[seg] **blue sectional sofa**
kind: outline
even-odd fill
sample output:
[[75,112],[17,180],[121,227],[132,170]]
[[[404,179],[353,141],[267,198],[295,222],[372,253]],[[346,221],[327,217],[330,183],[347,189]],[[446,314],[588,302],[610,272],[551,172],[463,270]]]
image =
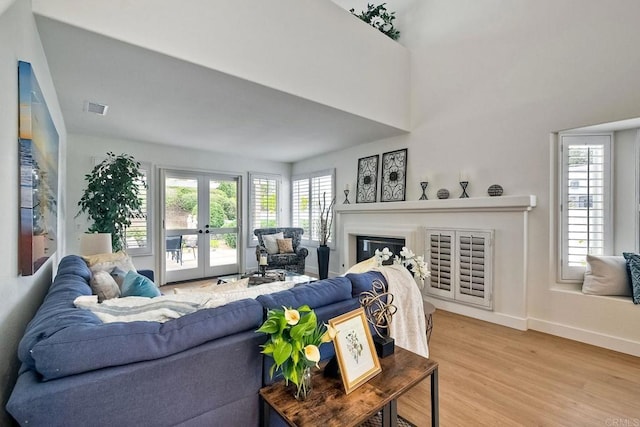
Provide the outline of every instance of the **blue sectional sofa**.
[[[19,347],[19,358],[23,364],[6,408],[19,424],[25,426],[174,426],[257,426],[260,420],[259,389],[270,381],[268,374],[269,359],[261,356],[259,347],[267,338],[255,332],[265,318],[266,309],[308,304],[323,321],[357,308],[359,292],[370,288],[374,279],[384,280],[381,274],[372,272],[319,281],[253,299],[240,300],[220,307],[201,310],[166,322],[103,323],[91,312],[73,307],[75,297],[92,294],[89,284],[91,273],[83,259],[76,256],[66,256],[61,262],[56,276],[41,306],[28,326]],[[328,344],[322,346],[322,359],[333,356],[333,347]]]

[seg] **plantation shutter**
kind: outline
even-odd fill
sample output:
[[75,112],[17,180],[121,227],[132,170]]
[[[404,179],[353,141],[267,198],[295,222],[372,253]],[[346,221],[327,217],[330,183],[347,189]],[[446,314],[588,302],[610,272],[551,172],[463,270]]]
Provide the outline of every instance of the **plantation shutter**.
[[253,228],[262,228],[277,227],[277,182],[275,179],[263,178],[254,178],[252,189],[253,189]]
[[294,180],[292,186],[292,223],[294,227],[299,227],[304,229],[304,236],[310,236],[311,233],[309,220],[310,216],[310,183],[308,178],[302,179]]
[[[332,179],[332,175],[324,175],[311,178],[312,194],[312,199],[313,203],[312,210],[312,231],[311,236],[312,240],[319,240],[318,226],[320,218],[321,211],[319,202],[326,207],[330,205],[333,198]],[[333,241],[333,236],[330,235],[329,242]]]
[[148,177],[150,166],[142,165],[140,171],[143,175],[142,179],[138,182],[139,196],[142,205],[141,209],[142,217],[138,218],[129,218],[132,224],[126,230],[125,246],[128,253],[134,255],[151,254],[151,235],[149,214],[150,210],[149,183]]
[[563,170],[562,191],[562,222],[563,228],[562,279],[579,279],[583,277],[587,254],[596,255],[611,254],[609,233],[611,220],[610,202],[611,186],[611,169],[610,165],[611,135],[567,135],[562,137]]
[[427,230],[427,250],[426,258],[429,264],[431,275],[428,287],[428,293],[443,296],[453,297],[453,277],[454,245],[454,233],[445,231],[431,231]]
[[490,272],[490,234],[485,232],[470,233],[462,232],[457,232],[457,249],[458,247],[456,292],[458,301],[465,301],[477,305],[490,306]]
[[492,309],[492,250],[493,232],[480,230],[446,229],[426,229],[426,256],[431,274],[428,282],[427,293],[436,297],[485,308]]

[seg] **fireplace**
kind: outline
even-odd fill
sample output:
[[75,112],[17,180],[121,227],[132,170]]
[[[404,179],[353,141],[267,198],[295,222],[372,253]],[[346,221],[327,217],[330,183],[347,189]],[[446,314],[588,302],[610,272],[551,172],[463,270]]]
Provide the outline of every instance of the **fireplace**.
[[[376,236],[364,236],[358,235],[356,238],[356,262],[360,262],[374,256],[376,249],[383,250],[386,246],[395,256],[399,256],[400,252],[405,244],[405,239],[401,238],[395,238]],[[393,263],[393,259],[390,259],[382,263],[386,265]]]

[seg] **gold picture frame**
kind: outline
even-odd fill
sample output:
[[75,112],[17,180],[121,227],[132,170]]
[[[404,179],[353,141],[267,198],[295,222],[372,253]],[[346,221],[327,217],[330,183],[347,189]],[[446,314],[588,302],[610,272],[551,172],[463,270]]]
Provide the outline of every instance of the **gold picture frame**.
[[362,307],[329,320],[329,325],[337,331],[334,340],[335,352],[346,394],[348,394],[382,371],[375,349],[371,333]]

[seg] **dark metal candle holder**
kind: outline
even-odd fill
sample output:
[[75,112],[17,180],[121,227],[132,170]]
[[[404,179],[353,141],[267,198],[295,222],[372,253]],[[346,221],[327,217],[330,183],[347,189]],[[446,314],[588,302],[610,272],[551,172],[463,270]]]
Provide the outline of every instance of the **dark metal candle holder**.
[[469,181],[461,181],[460,184],[462,188],[463,191],[460,197],[461,198],[469,198],[469,196],[466,191]]
[[422,189],[422,194],[419,200],[428,200],[428,198],[426,194],[426,189],[428,185],[428,182],[424,181],[419,183]]
[[349,190],[347,189],[345,189],[344,192],[345,196],[345,200],[344,200],[343,204],[350,204],[350,201],[348,199]]

